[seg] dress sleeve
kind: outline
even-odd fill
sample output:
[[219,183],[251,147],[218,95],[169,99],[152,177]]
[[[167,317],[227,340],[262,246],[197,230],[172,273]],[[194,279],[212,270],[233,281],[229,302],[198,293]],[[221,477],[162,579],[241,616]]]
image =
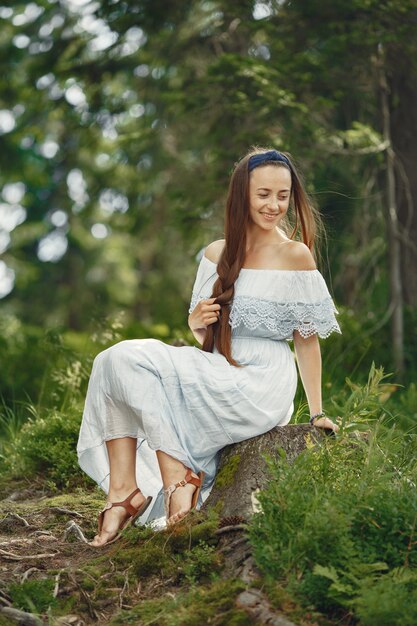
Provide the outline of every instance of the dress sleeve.
[[244,273],[234,296],[229,318],[229,324],[237,335],[262,337],[278,340],[293,340],[293,334],[296,329],[304,338],[317,334],[320,338],[326,338],[333,332],[342,333],[334,314],[338,313],[324,279],[319,270],[270,270],[248,271]]
[[215,280],[216,272],[207,261],[202,255],[198,268],[196,276],[192,290],[191,299],[188,313],[191,314],[191,313],[199,301],[210,297],[212,292],[212,287]]
[[317,333],[320,338],[326,338],[333,332],[342,333],[335,316],[338,312],[322,275],[317,269],[311,271],[295,272],[291,290],[282,306],[278,310],[278,315],[286,319],[286,325],[290,324],[290,332],[286,339],[293,340],[293,331],[297,330],[304,339]]

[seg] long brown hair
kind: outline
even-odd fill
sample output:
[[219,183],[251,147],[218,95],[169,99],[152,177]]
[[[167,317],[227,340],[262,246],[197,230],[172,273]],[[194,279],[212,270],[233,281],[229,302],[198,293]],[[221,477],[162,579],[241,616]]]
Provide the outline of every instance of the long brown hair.
[[[221,305],[221,313],[218,321],[208,326],[202,347],[204,351],[212,352],[215,345],[219,353],[223,354],[231,365],[242,367],[233,358],[231,352],[231,327],[229,323],[230,309],[234,294],[234,284],[245,261],[246,251],[246,234],[249,221],[249,182],[248,161],[254,155],[271,149],[255,146],[235,165],[231,176],[226,203],[224,232],[225,244],[217,266],[218,279],[214,283],[211,298],[216,298],[215,303]],[[265,161],[257,167],[269,165],[286,168],[290,171],[292,182],[291,186],[290,215],[285,217],[280,225],[290,239],[298,238],[306,244],[316,260],[315,240],[317,235],[323,228],[319,212],[314,207],[305,190],[300,176],[289,153],[281,152],[288,159],[290,166],[280,161]],[[291,212],[293,224],[291,229]]]

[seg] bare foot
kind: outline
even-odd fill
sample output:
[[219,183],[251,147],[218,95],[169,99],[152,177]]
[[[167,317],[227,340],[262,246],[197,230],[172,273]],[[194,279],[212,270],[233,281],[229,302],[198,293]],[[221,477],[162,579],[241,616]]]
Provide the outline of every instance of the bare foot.
[[[123,524],[130,516],[127,510],[121,506],[115,506],[105,511],[103,521],[101,532],[94,537],[93,541],[88,544],[94,547],[99,547],[105,545],[115,537]],[[131,503],[134,508],[138,509],[147,498],[140,491],[132,498]],[[114,502],[120,502],[127,498],[130,492],[128,493],[115,493],[109,494],[109,501]]]
[[[191,483],[187,483],[186,485],[178,487],[171,495],[170,505],[170,509],[169,511],[170,515],[167,520],[167,525],[174,524],[187,514],[191,508],[192,498],[193,494],[197,487]],[[196,473],[192,472],[192,477],[199,478]]]

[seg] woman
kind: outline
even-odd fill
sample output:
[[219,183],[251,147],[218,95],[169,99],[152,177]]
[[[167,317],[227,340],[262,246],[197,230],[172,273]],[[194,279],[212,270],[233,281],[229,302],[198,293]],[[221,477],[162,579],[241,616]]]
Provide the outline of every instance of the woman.
[[199,508],[212,489],[222,447],[259,435],[289,422],[293,413],[297,379],[295,359],[287,341],[293,340],[298,366],[310,409],[310,424],[336,432],[339,427],[323,414],[321,394],[321,357],[318,339],[340,329],[335,317],[336,310],[324,280],[315,264],[314,243],[319,217],[309,201],[289,153],[255,148],[236,164],[230,183],[225,214],[225,238],[207,246],[201,259],[194,284],[188,320],[189,326],[202,349],[192,346],[172,346],[155,339],[122,341],[99,354],[95,359],[89,385],[78,445],[79,464],[108,494],[108,503],[99,516],[99,531],[90,545],[99,547],[117,539],[128,524],[140,517],[140,523],[164,518],[167,525],[176,523],[193,508]]

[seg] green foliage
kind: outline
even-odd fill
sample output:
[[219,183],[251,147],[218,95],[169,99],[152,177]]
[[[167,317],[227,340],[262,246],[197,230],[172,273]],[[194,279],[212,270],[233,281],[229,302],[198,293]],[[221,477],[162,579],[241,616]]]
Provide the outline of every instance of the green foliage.
[[20,584],[12,583],[9,588],[9,593],[13,603],[14,607],[32,613],[40,613],[44,612],[50,607],[56,606],[56,600],[53,595],[54,585],[54,580],[47,578],[38,580],[28,580]]
[[341,425],[344,430],[359,430],[368,429],[370,424],[378,420],[383,412],[384,403],[395,389],[395,386],[381,385],[382,381],[390,376],[390,374],[385,374],[383,367],[376,368],[374,361],[369,371],[367,383],[364,386],[353,382],[347,377],[346,382],[347,389],[343,391],[342,402],[333,397],[332,403],[335,408],[335,413],[341,416]]
[[393,396],[387,404],[386,408],[392,416],[392,421],[400,426],[404,432],[411,431],[413,430],[417,421],[417,385],[413,382],[401,392]]
[[[91,355],[95,347],[85,334],[78,333],[75,349],[71,345],[75,338],[72,334],[69,342],[63,329],[55,327],[46,329],[23,324],[15,316],[0,316],[0,343],[2,344],[0,352],[0,369],[5,374],[1,376],[0,391],[4,406],[13,407],[13,412],[23,414],[28,404],[33,404],[37,407],[50,406],[64,408],[69,401],[73,402],[75,398],[81,399],[85,391],[92,360]],[[112,331],[112,320],[108,320],[107,332]],[[24,403],[22,398],[29,398]]]
[[0,315],[0,369],[2,373],[0,384],[0,395],[9,406],[17,400],[21,402],[25,398],[30,398],[34,400],[41,394],[45,383],[45,376],[49,375],[51,363],[57,364],[57,343],[53,339],[53,334],[49,332],[45,333],[44,329],[40,327],[25,325],[14,315]]
[[7,472],[17,477],[21,476],[40,475],[51,484],[59,488],[82,482],[83,476],[78,464],[76,450],[82,411],[80,407],[73,406],[64,413],[54,410],[45,412],[43,416],[37,415],[26,422],[8,449],[8,455],[3,460],[3,465]]
[[[386,392],[383,372],[372,367],[368,382],[363,388],[350,384],[351,394],[340,408],[345,416],[343,427],[335,440],[324,439],[320,444],[311,445],[290,465],[285,458],[267,459],[271,478],[265,490],[257,495],[262,509],[255,515],[248,530],[256,561],[265,575],[283,585],[302,603],[330,613],[343,608],[355,613],[367,624],[412,624],[415,617],[413,598],[415,594],[417,575],[417,555],[414,549],[417,529],[417,501],[415,497],[415,480],[417,473],[417,437],[415,432],[404,435],[383,425],[382,400]],[[380,602],[379,597],[391,584],[399,592],[384,594],[384,601]],[[350,432],[348,419],[355,418],[355,433]],[[359,424],[368,431],[362,434],[356,429]]]
[[23,424],[27,418],[24,412],[32,413],[34,409],[31,405],[25,403],[17,404],[16,402],[13,408],[7,405],[3,398],[0,403],[0,446],[2,446],[3,442],[10,442],[15,440]]
[[216,576],[216,572],[218,572],[221,564],[220,557],[214,546],[210,545],[203,541],[199,541],[199,543],[191,550],[186,551],[184,555],[185,562],[182,568],[186,579],[189,584],[194,585],[202,581],[206,581]]
[[362,626],[373,626],[377,624],[381,626],[414,626],[417,622],[417,605],[416,601],[417,595],[417,573],[407,568],[397,568],[376,580],[367,580],[363,582],[361,592],[356,603],[356,610]]

